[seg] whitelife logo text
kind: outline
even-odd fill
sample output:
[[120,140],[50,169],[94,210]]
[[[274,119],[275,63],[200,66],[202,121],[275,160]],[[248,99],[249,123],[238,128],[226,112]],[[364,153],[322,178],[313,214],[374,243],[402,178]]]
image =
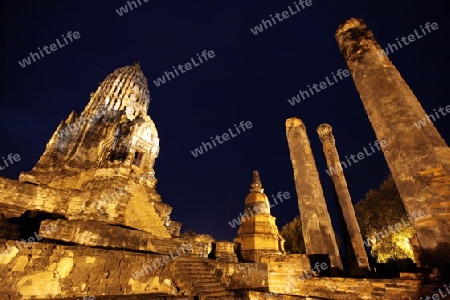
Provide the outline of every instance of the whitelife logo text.
[[269,16],[272,21],[262,19],[260,24],[249,30],[255,35],[259,34],[257,33],[262,33],[264,29],[268,29],[269,27],[267,25],[273,26],[277,24],[275,19],[276,19],[280,22],[302,11],[313,4],[312,0],[308,0],[304,1],[303,0],[299,0],[298,3],[294,1],[295,9],[292,9],[290,5],[288,8],[289,10],[284,11],[280,14],[281,13],[275,13],[275,17],[274,19],[272,14]]
[[[204,63],[202,59],[202,56],[206,63],[207,60],[208,62],[208,58],[214,58],[215,54],[213,50],[208,50],[210,51],[203,50],[201,57],[197,52],[197,56],[199,63],[196,63],[196,60],[193,58],[191,58],[192,65],[190,62],[186,63],[183,65],[179,64],[177,67],[173,66],[172,65],[173,71],[168,71],[170,72],[165,71],[163,76],[160,77],[153,81],[156,86],[158,87],[161,85],[166,83],[166,78],[168,82],[169,81],[174,78],[180,76],[180,75],[177,70],[178,70],[182,73],[186,73],[188,71],[192,69],[192,66],[196,67],[199,66]],[[176,76],[172,73],[175,72]]]
[[38,60],[44,57],[44,55],[43,50],[46,54],[50,54],[63,47],[64,47],[70,43],[66,40],[69,39],[71,43],[72,42],[77,39],[81,37],[79,32],[77,31],[73,32],[69,31],[66,36],[62,35],[64,43],[64,44],[60,42],[59,38],[56,39],[56,43],[50,44],[50,46],[44,45],[42,50],[39,46],[38,51],[39,53],[30,52],[30,55],[26,58],[21,61],[18,62],[21,67],[24,68],[37,60]]
[[[239,125],[239,129],[235,123],[234,126],[237,133],[238,134],[234,134],[232,129],[230,127],[227,132],[219,136],[217,134],[215,138],[211,137],[210,137],[212,144],[213,142],[214,147],[217,147],[216,140],[218,144],[223,144],[224,142],[229,140],[231,135],[231,138],[235,137],[241,134],[241,129],[243,133],[244,131],[245,133],[246,129],[250,129],[254,126],[253,125],[250,121],[243,122],[245,121],[241,121]],[[197,148],[196,148],[192,151],[190,151],[191,153],[195,158],[204,153],[203,150],[206,152],[213,149],[213,147],[210,142],[203,142],[201,146]],[[223,140],[220,139],[222,138]]]

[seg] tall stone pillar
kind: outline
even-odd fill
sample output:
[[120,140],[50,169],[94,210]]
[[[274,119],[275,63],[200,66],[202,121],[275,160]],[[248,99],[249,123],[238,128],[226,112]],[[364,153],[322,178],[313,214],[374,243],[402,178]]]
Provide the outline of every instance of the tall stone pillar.
[[337,244],[335,234],[331,222],[315,162],[310,145],[305,126],[301,120],[297,118],[291,118],[286,120],[286,133],[290,151],[290,155],[294,172],[294,176],[302,224],[302,228],[306,251],[306,254],[325,254],[329,255],[331,268],[337,268],[342,270],[342,264]]
[[[437,111],[432,115],[428,116],[411,90],[374,38],[373,34],[361,19],[352,18],[340,25],[335,35],[341,52],[349,68],[363,104],[378,140],[386,140],[387,144],[382,150],[408,214],[412,217],[414,226],[422,252],[423,263],[433,266],[442,266],[450,263],[450,150],[432,123],[429,117],[436,118]],[[425,126],[416,126],[416,122],[422,120],[428,120]],[[426,29],[416,30],[416,35],[423,36]],[[421,210],[426,214],[423,218],[416,218]]]
[[358,274],[365,275],[370,269],[368,258],[365,250],[363,241],[357,221],[351,198],[343,171],[342,167],[340,167],[340,159],[335,144],[335,140],[332,131],[332,127],[328,124],[322,124],[316,129],[323,146],[323,150],[326,158],[328,169],[336,168],[337,172],[330,173],[332,181],[341,209],[350,240],[351,245],[352,255],[356,261],[352,263],[351,269],[353,274],[357,275]]

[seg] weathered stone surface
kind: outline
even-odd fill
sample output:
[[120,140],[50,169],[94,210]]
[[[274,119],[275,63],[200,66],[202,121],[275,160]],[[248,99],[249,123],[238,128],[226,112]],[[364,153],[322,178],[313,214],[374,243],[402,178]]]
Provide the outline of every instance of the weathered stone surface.
[[440,266],[450,263],[450,149],[440,135],[431,121],[419,129],[414,124],[420,120],[429,118],[420,103],[400,74],[376,41],[373,34],[363,20],[352,18],[340,25],[335,35],[341,52],[348,66],[355,84],[378,140],[384,140],[388,143],[382,150],[407,212],[423,210],[426,214],[424,218],[415,218],[413,223],[422,251],[423,257],[427,263],[433,266]]
[[277,253],[282,255],[281,241],[282,237],[278,234],[278,229],[275,223],[275,218],[270,213],[270,205],[267,197],[263,192],[262,184],[257,171],[254,171],[250,192],[245,201],[244,215],[241,219],[241,224],[238,230],[238,234],[234,241],[240,244],[240,252],[244,260],[252,262],[257,261],[264,255]]
[[[346,227],[350,240],[351,250],[353,253],[351,257],[353,261],[351,265],[352,273],[355,274],[367,276],[370,269],[368,258],[364,246],[362,237],[355,213],[345,177],[340,162],[339,156],[335,144],[335,140],[332,131],[332,127],[328,124],[322,124],[317,128],[317,132],[323,145],[323,150],[326,158],[328,170],[330,171],[332,181],[339,203]],[[337,172],[331,172],[334,168]]]
[[17,225],[13,223],[7,221],[3,212],[0,215],[0,238],[11,239],[18,239],[20,236],[20,226]]
[[221,281],[215,273],[213,265],[206,259],[190,259],[179,258],[174,265],[174,271],[175,277],[179,279],[180,283],[177,285],[180,289],[184,290],[186,295],[195,296],[200,296],[200,298],[207,297],[226,297],[233,300],[234,293],[228,289],[228,287],[223,283]]
[[44,153],[31,172],[21,174],[20,180],[37,184],[45,184],[67,188],[77,188],[93,178],[130,177],[140,178],[141,182],[152,187],[155,183],[153,165],[159,151],[159,140],[156,128],[153,122],[147,114],[150,98],[146,79],[139,66],[135,65],[117,69],[104,80],[95,93],[91,94],[91,98],[85,109],[79,116],[73,111],[66,121],[62,122],[50,140]]
[[47,299],[77,297],[93,295],[102,300],[104,296],[135,295],[164,295],[169,296],[230,297],[227,299],[235,299],[233,290],[256,288],[267,288],[267,268],[265,264],[254,264],[222,263],[212,260],[195,257],[185,254],[172,256],[140,253],[127,251],[97,249],[81,246],[66,246],[43,243],[34,243],[19,250],[17,246],[17,241],[0,240],[0,248],[6,244],[17,251],[12,251],[9,260],[0,260],[0,270],[2,281],[0,288],[0,297],[6,293],[16,299],[28,299],[34,296],[38,299]]
[[[237,239],[241,244],[222,241],[216,243],[215,253],[211,253],[214,240],[210,235],[179,235],[181,224],[170,220],[171,207],[163,202],[155,189],[156,179],[152,168],[160,147],[155,126],[146,114],[149,100],[146,80],[138,66],[120,68],[105,79],[81,115],[73,113],[59,126],[35,168],[30,172],[22,174],[19,182],[0,177],[0,299],[75,299],[85,296],[94,296],[98,299],[183,299],[197,297],[201,299],[302,299],[310,297],[328,299],[411,298],[416,287],[417,281],[410,280],[396,281],[358,280],[343,278],[321,278],[299,279],[303,272],[311,272],[310,261],[315,263],[317,256],[283,255],[283,241],[279,233],[257,173],[254,178],[245,206],[246,217],[242,222]],[[291,154],[300,154],[309,180],[306,193],[312,198],[304,200],[304,227],[308,229],[309,249],[317,250],[316,254],[328,253],[337,267],[339,258],[335,253],[334,236],[304,127],[302,143],[298,143],[299,132],[295,128],[288,142],[303,146],[298,153],[291,149]],[[244,257],[258,263],[237,263],[236,251]],[[293,160],[297,185],[298,164]],[[443,207],[442,202],[433,205]]]
[[[146,231],[160,237],[178,236],[181,224],[170,220],[171,207],[161,202],[161,198],[155,189],[156,179],[153,167],[159,151],[159,139],[155,125],[147,114],[150,98],[146,79],[138,64],[117,69],[105,79],[91,98],[84,111],[78,116],[74,111],[59,126],[48,143],[45,151],[32,171],[22,173],[19,178],[22,183],[0,180],[0,187],[9,193],[0,195],[0,200],[7,210],[5,214],[7,218],[18,217],[26,210],[39,210],[63,215],[70,219],[89,219],[123,225]],[[21,200],[24,195],[28,201]]]
[[275,293],[265,292],[250,291],[246,292],[243,292],[240,299],[257,300],[288,300],[307,299],[311,299],[300,296],[298,296],[284,295]]
[[297,118],[291,118],[286,120],[286,134],[290,151],[290,157],[292,162],[294,173],[294,177],[298,198],[303,236],[306,250],[306,254],[325,254],[329,255],[332,268],[342,269],[342,264],[338,248],[334,231],[331,222],[315,162],[310,145],[305,126],[301,120]]
[[307,255],[298,254],[294,255],[289,255],[276,257],[274,256],[266,256],[261,262],[267,263],[268,273],[268,284],[270,293],[283,294],[295,294],[294,283],[299,281],[301,276],[305,276],[305,273],[312,274],[310,266],[310,261],[307,256]]
[[238,262],[238,258],[236,252],[238,249],[237,245],[233,242],[223,241],[219,241],[215,242],[215,257],[218,261],[223,262]]
[[384,299],[418,299],[419,296],[424,294],[420,291],[422,284],[420,280],[386,279],[366,279],[344,278],[317,277],[302,279],[299,281],[293,280],[294,294],[299,296],[326,299]]
[[[89,248],[80,246],[66,246],[41,243],[34,243],[29,247],[18,249],[16,241],[0,240],[0,244],[8,245],[15,249],[10,260],[0,260],[0,272],[2,276],[1,292],[10,292],[6,295],[15,296],[15,299],[28,299],[33,296],[42,299],[74,297],[82,295],[114,295],[153,294],[181,295],[180,291],[177,292],[175,280],[169,270],[171,265],[177,258],[171,260],[167,263],[150,270],[142,268],[158,259],[162,260],[164,256],[160,255]],[[143,276],[136,278],[136,272],[141,272]]]
[[[125,189],[119,190],[122,183],[115,181],[105,181],[102,188],[98,188],[83,190],[62,189],[50,187],[46,185],[35,185],[21,182],[0,177],[0,204],[7,220],[8,218],[19,217],[27,211],[39,211],[62,216],[70,220],[96,220],[102,222],[118,225],[122,225],[142,230],[150,233],[156,236],[170,238],[171,236],[163,220],[156,211],[152,201],[145,198],[145,192],[139,189],[128,192]],[[107,202],[105,206],[99,207],[97,203],[106,197],[112,197],[113,200]],[[111,196],[117,194],[120,190],[120,196]]]
[[251,289],[266,289],[268,286],[268,273],[267,264],[263,263],[223,263],[219,262],[209,262],[214,268],[214,274],[227,286],[229,290],[235,291]]
[[[114,249],[118,249],[137,250],[147,252],[152,252],[162,254],[169,254],[183,245],[190,244],[192,249],[189,253],[201,257],[207,258],[211,245],[186,239],[175,238],[169,239],[156,237],[146,232],[105,224],[94,221],[69,221],[60,219],[55,221],[49,220],[45,220],[41,222],[41,236],[48,239],[56,240],[90,246],[99,247],[106,247]],[[43,230],[46,228],[55,228],[55,230]]]

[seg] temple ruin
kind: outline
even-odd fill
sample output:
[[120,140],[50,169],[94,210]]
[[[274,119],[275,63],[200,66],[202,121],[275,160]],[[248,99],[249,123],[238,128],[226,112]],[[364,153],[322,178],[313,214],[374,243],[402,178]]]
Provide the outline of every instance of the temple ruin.
[[[172,207],[164,203],[156,190],[157,180],[153,167],[159,152],[159,139],[156,127],[149,115],[150,97],[147,81],[139,65],[122,67],[109,74],[92,95],[82,114],[72,112],[58,127],[48,143],[44,153],[31,171],[21,173],[18,181],[0,177],[0,299],[75,299],[85,297],[100,299],[413,299],[435,293],[442,284],[449,262],[450,150],[432,124],[418,130],[412,124],[426,115],[420,104],[387,57],[379,57],[380,48],[362,19],[350,19],[339,26],[336,35],[339,47],[347,63],[378,139],[389,141],[383,152],[407,211],[424,210],[427,216],[414,221],[419,246],[418,257],[422,267],[419,273],[404,273],[398,278],[374,278],[364,248],[343,171],[333,174],[332,180],[345,221],[355,259],[350,274],[346,273],[331,220],[305,125],[298,117],[286,120],[286,130],[307,254],[286,254],[258,172],[254,171],[249,193],[244,202],[244,214],[235,241],[217,241],[206,235],[180,236],[181,223],[171,220]],[[317,129],[329,167],[340,162],[330,125],[323,124]]]
[[264,191],[258,171],[254,171],[252,181],[250,192],[245,200],[244,217],[241,218],[241,224],[238,231],[238,236],[233,240],[240,245],[240,253],[243,260],[251,262],[260,261],[262,257],[272,254],[280,254],[284,253],[283,245],[285,240],[278,234],[278,229],[275,223],[275,218],[270,213],[270,206],[268,198]]

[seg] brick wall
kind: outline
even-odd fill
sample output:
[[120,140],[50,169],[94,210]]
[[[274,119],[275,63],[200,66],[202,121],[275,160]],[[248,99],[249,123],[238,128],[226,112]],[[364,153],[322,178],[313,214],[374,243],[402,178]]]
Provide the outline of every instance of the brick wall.
[[43,299],[73,297],[84,295],[120,295],[143,294],[157,294],[176,295],[177,291],[174,284],[174,280],[169,270],[173,260],[136,280],[131,276],[134,272],[138,271],[158,258],[162,260],[165,255],[145,254],[133,252],[97,249],[80,246],[66,246],[43,243],[32,243],[27,247],[19,246],[17,241],[0,239],[0,252],[6,251],[6,245],[10,246],[11,253],[0,255],[0,299],[5,299],[6,295],[14,296],[10,299],[29,299],[33,296]]

